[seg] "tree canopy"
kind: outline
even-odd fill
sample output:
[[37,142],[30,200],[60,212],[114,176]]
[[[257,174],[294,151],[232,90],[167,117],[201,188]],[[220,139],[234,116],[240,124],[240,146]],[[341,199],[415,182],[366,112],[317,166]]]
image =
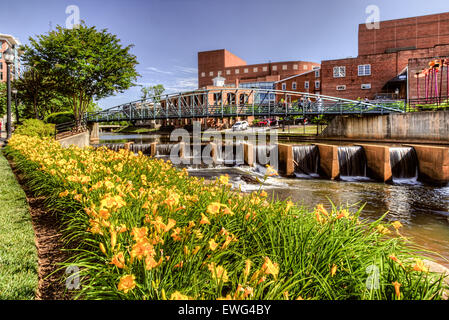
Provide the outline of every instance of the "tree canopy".
[[147,86],[146,88],[144,85],[141,89],[142,94],[141,97],[143,100],[148,98],[153,97],[155,101],[155,102],[159,100],[160,100],[160,96],[164,93],[165,89],[163,85],[161,84],[157,84],[157,85],[151,86]]
[[99,30],[94,27],[89,27],[82,23],[78,28],[68,29],[59,26],[46,34],[37,36],[36,39],[29,37],[30,44],[23,47],[24,52],[22,59],[31,74],[36,71],[43,81],[42,86],[49,85],[52,90],[70,99],[72,109],[76,120],[80,121],[93,99],[98,100],[125,90],[136,84],[133,83],[139,75],[135,69],[138,62],[135,56],[129,52],[133,45],[123,46],[117,36],[110,33],[105,29]]

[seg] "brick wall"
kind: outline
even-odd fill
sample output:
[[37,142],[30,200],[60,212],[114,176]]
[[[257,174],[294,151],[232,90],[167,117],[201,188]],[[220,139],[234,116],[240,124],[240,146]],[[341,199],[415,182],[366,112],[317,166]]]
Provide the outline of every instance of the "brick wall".
[[[276,83],[276,90],[283,90],[283,84],[285,84],[285,90],[288,91],[302,92],[316,94],[320,94],[321,90],[321,70],[318,68],[317,72],[311,71],[304,73],[300,75],[287,78]],[[319,81],[318,86],[317,87],[315,81]],[[306,82],[308,82],[308,89],[306,86]],[[296,89],[294,89],[294,84],[296,85]]]
[[[322,61],[322,91],[323,95],[336,96],[349,99],[363,98],[366,96],[370,99],[374,98],[376,94],[384,92],[383,88],[387,82],[399,74],[408,65],[409,59],[449,55],[449,45],[441,45],[431,48],[422,49],[416,50],[406,50],[393,53],[383,54],[366,55],[352,58]],[[371,76],[358,76],[358,65],[371,64]],[[346,77],[342,78],[334,78],[333,73],[333,68],[337,66],[346,66]],[[362,84],[371,84],[371,89],[365,90],[361,89]],[[347,90],[337,91],[337,86],[345,85]]]
[[430,48],[440,44],[449,44],[449,13],[437,14],[386,21],[380,21],[380,29],[367,29],[366,24],[360,24],[358,40],[359,46],[359,55],[367,55],[387,52],[393,50],[408,48],[409,49],[416,48],[414,49]]
[[266,63],[247,65],[245,61],[226,50],[221,50],[207,51],[198,53],[198,79],[199,89],[212,84],[212,79],[218,76],[219,72],[221,76],[226,79],[225,84],[234,84],[240,82],[252,82],[275,81],[312,70],[313,67],[320,66],[319,63],[303,61],[293,61]]
[[4,52],[7,48],[7,44],[5,41],[1,41],[0,39],[0,51],[1,55],[0,62],[1,65],[0,70],[0,82],[6,82],[6,64],[3,58],[3,50]]

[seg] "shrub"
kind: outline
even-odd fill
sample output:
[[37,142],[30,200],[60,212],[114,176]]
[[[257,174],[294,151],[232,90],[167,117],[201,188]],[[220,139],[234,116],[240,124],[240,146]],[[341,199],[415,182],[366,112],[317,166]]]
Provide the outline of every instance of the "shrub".
[[20,126],[17,127],[14,132],[16,134],[37,137],[46,137],[53,136],[55,129],[53,124],[46,124],[42,121],[37,119],[25,119]]
[[57,113],[53,113],[47,116],[44,120],[47,123],[55,124],[59,124],[64,123],[76,121],[75,120],[73,112],[59,112]]
[[62,148],[57,141],[14,135],[8,144],[7,151],[27,177],[29,188],[39,195],[46,196],[49,207],[60,215],[68,247],[72,247],[73,258],[65,264],[80,267],[81,287],[76,298],[95,299],[326,299],[437,299],[441,298],[442,276],[428,272],[416,254],[398,232],[400,223],[384,224],[381,219],[372,223],[359,218],[360,210],[333,207],[329,212],[320,204],[311,212],[288,201],[269,200],[265,191],[244,194],[231,190],[226,175],[209,184],[195,177],[189,177],[186,169],[178,170],[167,161],[149,158],[141,154],[137,156],[127,150],[116,152],[102,148]]

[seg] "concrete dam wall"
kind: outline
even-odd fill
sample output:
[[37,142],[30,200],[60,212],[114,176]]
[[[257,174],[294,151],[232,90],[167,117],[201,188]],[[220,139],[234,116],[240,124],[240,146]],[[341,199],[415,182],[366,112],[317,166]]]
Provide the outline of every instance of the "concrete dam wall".
[[392,114],[381,116],[365,116],[361,117],[351,116],[339,116],[335,117],[321,135],[324,137],[332,137],[362,139],[391,139],[405,141],[421,141],[449,142],[449,111],[433,111],[431,112],[415,112],[400,114]]

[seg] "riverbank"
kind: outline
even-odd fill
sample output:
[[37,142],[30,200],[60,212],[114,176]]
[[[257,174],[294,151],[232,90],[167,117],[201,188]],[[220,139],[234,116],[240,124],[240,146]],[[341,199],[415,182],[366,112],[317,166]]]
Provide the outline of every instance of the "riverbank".
[[36,291],[38,287],[38,258],[35,243],[35,237],[26,196],[16,179],[4,155],[0,152],[0,198],[0,300],[31,300],[35,298]]

